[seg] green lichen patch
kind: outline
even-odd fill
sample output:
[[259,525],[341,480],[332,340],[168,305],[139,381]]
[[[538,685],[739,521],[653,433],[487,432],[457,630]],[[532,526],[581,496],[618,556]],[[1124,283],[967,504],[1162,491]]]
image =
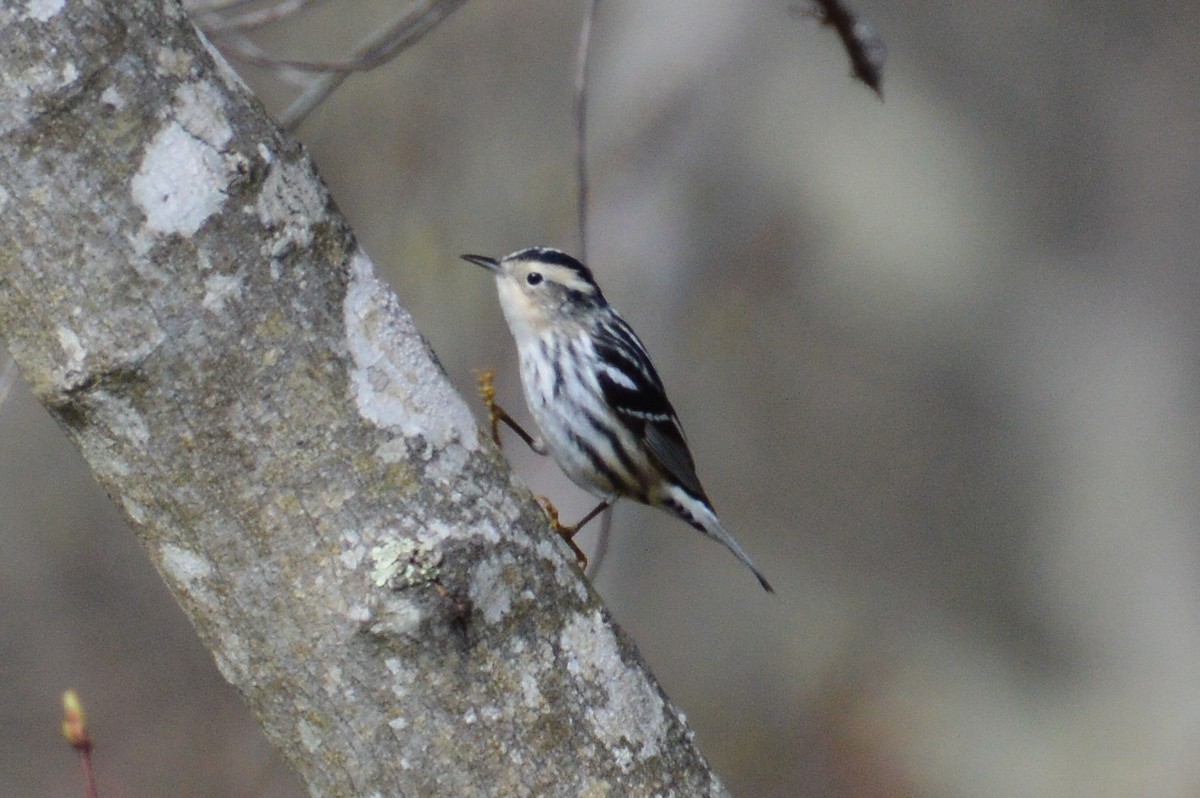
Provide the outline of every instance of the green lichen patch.
[[373,548],[371,554],[373,565],[371,577],[376,586],[397,590],[437,581],[441,575],[442,553],[434,544],[409,538],[398,538]]

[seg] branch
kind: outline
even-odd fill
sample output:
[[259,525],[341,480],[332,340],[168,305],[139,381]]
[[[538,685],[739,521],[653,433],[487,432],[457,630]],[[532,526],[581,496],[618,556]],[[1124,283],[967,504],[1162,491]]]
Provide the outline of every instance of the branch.
[[591,33],[594,22],[598,0],[587,0],[581,24],[576,56],[576,69],[574,85],[574,111],[576,127],[577,218],[579,245],[579,256],[585,263],[589,261],[588,244],[588,208],[589,186],[587,163],[587,105],[590,76]]
[[873,90],[883,100],[882,84],[883,70],[886,60],[886,47],[871,25],[857,16],[840,0],[815,0],[815,6],[792,6],[795,14],[814,17],[824,24],[834,28],[846,51],[851,63],[853,76]]
[[318,73],[310,79],[302,92],[279,117],[281,126],[292,131],[352,74],[371,70],[388,63],[422,38],[463,4],[466,0],[418,0],[388,26],[370,34],[359,44],[351,58],[337,61],[321,61],[281,58],[267,53],[239,33],[247,29],[290,16],[305,8],[307,2],[283,3],[266,10],[233,18],[224,18],[217,14],[204,14],[199,21],[202,29],[215,38],[226,53],[242,62],[272,69],[282,74],[293,72]]
[[142,0],[56,4],[0,0],[0,261],[0,331],[33,391],[64,428],[126,516],[218,663],[315,795],[725,794],[681,718],[578,572],[530,496],[487,442],[392,292],[380,283],[299,146],[284,137],[173,2]]
[[260,28],[287,19],[300,13],[315,4],[329,0],[282,0],[270,6],[244,11],[239,6],[229,5],[213,8],[184,1],[184,6],[198,27],[210,37],[230,31],[246,31]]

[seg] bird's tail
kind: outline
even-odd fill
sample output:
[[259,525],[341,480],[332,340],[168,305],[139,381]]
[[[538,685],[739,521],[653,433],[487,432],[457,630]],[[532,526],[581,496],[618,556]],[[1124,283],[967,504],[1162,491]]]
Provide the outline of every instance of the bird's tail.
[[734,556],[752,572],[766,592],[774,593],[774,589],[741,546],[724,528],[715,512],[707,501],[691,495],[679,487],[674,485],[667,488],[661,504],[669,511],[705,534],[724,545]]

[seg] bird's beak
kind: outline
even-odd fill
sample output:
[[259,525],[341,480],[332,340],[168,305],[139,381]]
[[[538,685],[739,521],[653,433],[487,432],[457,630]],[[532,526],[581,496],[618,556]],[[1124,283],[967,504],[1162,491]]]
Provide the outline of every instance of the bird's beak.
[[499,272],[499,263],[496,259],[484,256],[476,255],[467,254],[459,256],[464,260],[477,265],[485,269],[494,273]]

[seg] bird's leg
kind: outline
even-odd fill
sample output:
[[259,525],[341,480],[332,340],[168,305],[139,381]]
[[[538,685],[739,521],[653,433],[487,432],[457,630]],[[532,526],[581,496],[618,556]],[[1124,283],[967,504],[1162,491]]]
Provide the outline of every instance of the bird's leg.
[[611,506],[615,502],[615,497],[610,497],[603,500],[590,511],[578,522],[568,530],[572,537],[584,526],[602,512]]
[[559,519],[558,511],[547,497],[538,495],[535,499],[546,513],[553,528],[569,546],[575,555],[580,568],[585,568],[588,560],[586,555],[573,539],[575,533],[578,529],[578,525],[571,527],[564,526]]
[[[492,438],[498,447],[502,446],[499,434],[499,423],[507,424],[535,453],[544,456],[549,452],[543,441],[532,436],[511,417],[495,400],[494,368],[477,370],[478,389],[487,409]],[[616,498],[609,498],[602,501],[590,511],[577,523],[571,526],[564,526],[559,519],[558,511],[549,499],[543,495],[534,497],[546,513],[554,530],[566,541],[575,555],[581,569],[586,569],[588,562],[587,556],[573,540],[576,533],[586,524],[612,505]]]
[[578,522],[571,526],[566,526],[561,523],[557,510],[547,497],[537,495],[536,499],[548,516],[553,529],[566,541],[575,555],[581,569],[586,569],[588,559],[586,555],[574,541],[574,537],[583,526],[613,504],[616,498],[606,498],[590,511]]
[[499,434],[499,424],[502,418],[507,418],[508,414],[496,404],[494,382],[495,372],[494,368],[476,370],[478,389],[488,412],[490,430],[493,441],[499,447],[503,446]]
[[499,424],[502,422],[508,426],[536,453],[543,456],[547,454],[547,449],[541,440],[532,436],[501,407],[496,403],[494,382],[495,370],[490,368],[477,370],[478,389],[488,411],[491,435],[497,446],[502,448],[502,444],[499,434]]

